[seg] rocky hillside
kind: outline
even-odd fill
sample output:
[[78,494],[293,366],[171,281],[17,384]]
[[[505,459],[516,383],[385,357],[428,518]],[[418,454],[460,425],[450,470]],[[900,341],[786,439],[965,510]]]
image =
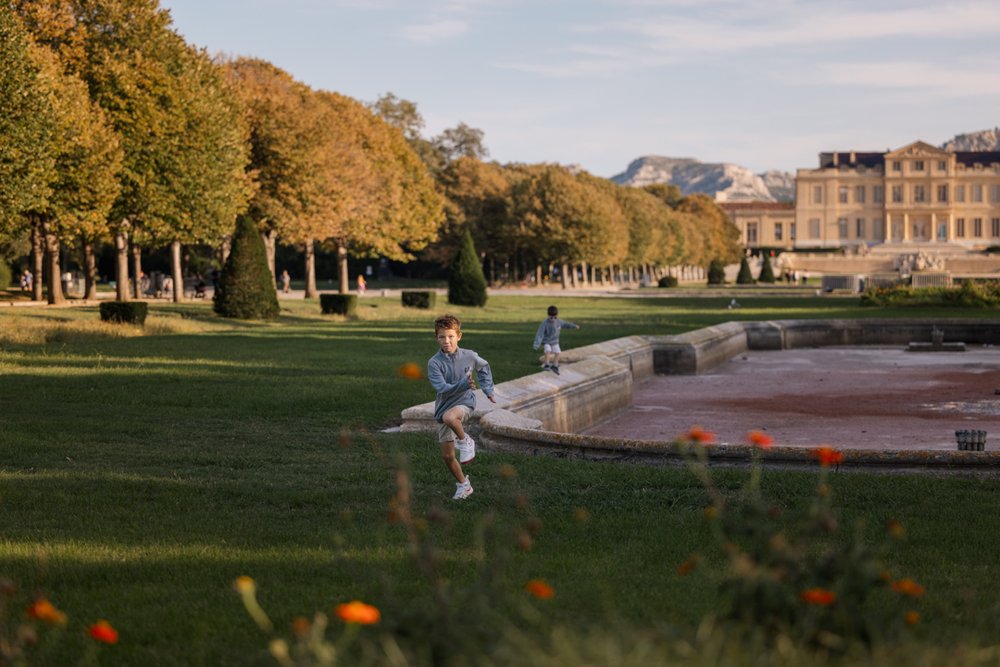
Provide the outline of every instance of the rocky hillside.
[[646,156],[634,160],[623,173],[612,177],[613,181],[624,185],[641,186],[659,183],[677,184],[683,194],[702,193],[712,196],[718,201],[791,201],[794,197],[794,175],[785,172],[773,171],[757,174],[743,167],[727,163],[705,163],[689,158],[672,158],[657,156]]
[[944,143],[941,147],[946,150],[953,151],[1000,151],[1000,127],[970,133],[957,135],[952,139]]

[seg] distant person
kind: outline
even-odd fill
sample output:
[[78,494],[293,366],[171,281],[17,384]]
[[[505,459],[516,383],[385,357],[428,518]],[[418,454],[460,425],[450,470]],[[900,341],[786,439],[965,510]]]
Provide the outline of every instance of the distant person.
[[165,298],[171,298],[172,294],[173,286],[173,281],[172,277],[168,275],[164,278],[163,283],[163,294]]
[[359,274],[357,278],[357,291],[359,295],[363,295],[366,291],[367,284],[364,275]]
[[281,275],[282,287],[283,293],[290,293],[290,276],[287,270],[283,270]]
[[581,329],[579,325],[558,318],[558,309],[555,305],[548,307],[547,312],[548,317],[539,325],[532,348],[537,351],[541,345],[545,354],[543,370],[550,370],[559,375],[559,360],[561,352],[560,343],[560,333],[563,328],[572,329]]
[[[470,479],[464,475],[461,465],[471,463],[475,456],[475,442],[464,429],[464,423],[475,406],[473,372],[478,379],[479,387],[490,401],[495,403],[493,379],[489,363],[473,351],[459,348],[458,344],[462,337],[460,321],[454,316],[446,314],[434,320],[435,337],[440,349],[427,363],[428,378],[436,393],[434,418],[439,423],[437,435],[443,461],[457,482],[453,500],[462,500],[474,493]],[[458,454],[457,460],[455,454],[457,448]]]
[[22,291],[31,291],[33,286],[33,275],[29,269],[25,268],[21,277],[21,287]]

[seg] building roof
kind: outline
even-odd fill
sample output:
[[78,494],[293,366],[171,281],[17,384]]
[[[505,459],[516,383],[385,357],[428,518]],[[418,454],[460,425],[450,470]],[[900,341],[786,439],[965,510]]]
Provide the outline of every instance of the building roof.
[[752,202],[717,202],[717,205],[724,210],[731,212],[742,211],[765,210],[794,210],[795,206],[794,202],[780,202],[754,201]]
[[976,164],[980,164],[984,166],[988,166],[994,163],[1000,163],[1000,151],[956,151],[955,153],[958,163],[968,166],[972,166]]
[[884,165],[884,152],[853,152],[838,152],[820,153],[820,168],[829,168],[837,166],[846,166],[853,167],[862,166],[870,168]]

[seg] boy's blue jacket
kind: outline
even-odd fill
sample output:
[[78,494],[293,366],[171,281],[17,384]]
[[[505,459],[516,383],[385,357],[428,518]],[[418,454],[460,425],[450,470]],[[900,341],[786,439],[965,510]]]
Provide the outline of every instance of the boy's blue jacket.
[[473,370],[476,374],[480,387],[487,396],[492,396],[494,392],[494,384],[489,363],[474,351],[458,348],[454,354],[446,354],[440,350],[427,362],[428,377],[437,394],[435,402],[434,420],[441,422],[443,414],[449,409],[457,405],[464,405],[471,409],[475,408],[475,400],[466,375],[467,370]]
[[550,345],[559,343],[559,336],[562,328],[573,329],[579,329],[578,325],[561,319],[557,317],[549,317],[539,325],[533,344],[533,349],[537,351],[541,345],[548,344]]

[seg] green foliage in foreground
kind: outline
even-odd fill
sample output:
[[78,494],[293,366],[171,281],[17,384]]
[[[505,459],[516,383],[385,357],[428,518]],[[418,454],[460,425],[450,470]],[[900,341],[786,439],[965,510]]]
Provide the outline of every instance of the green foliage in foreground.
[[[285,302],[278,322],[220,321],[202,304],[153,306],[144,333],[101,329],[96,309],[10,309],[0,313],[0,397],[3,407],[0,479],[0,572],[18,584],[16,612],[41,592],[70,617],[66,627],[46,634],[38,664],[76,664],[88,649],[84,628],[99,618],[107,618],[122,634],[119,645],[101,648],[101,665],[270,665],[266,636],[254,625],[231,586],[236,577],[250,575],[278,636],[292,638],[292,621],[357,598],[383,609],[383,624],[359,631],[372,639],[385,628],[430,633],[426,620],[451,613],[465,619],[502,618],[489,656],[497,664],[690,664],[857,664],[846,657],[831,661],[794,647],[768,652],[737,650],[720,629],[697,629],[717,607],[726,559],[716,551],[703,511],[711,500],[695,476],[683,469],[630,467],[483,452],[470,470],[477,493],[458,507],[432,439],[422,434],[380,433],[377,429],[397,423],[400,409],[434,398],[426,381],[408,381],[396,372],[403,362],[422,363],[435,352],[431,312],[403,308],[398,298],[362,298],[355,321],[320,315],[316,301]],[[876,656],[902,664],[987,664],[991,654],[968,649],[996,640],[1000,615],[1000,585],[992,560],[1000,515],[992,511],[1000,486],[996,478],[839,474],[829,479],[844,527],[859,524],[860,537],[875,542],[891,520],[906,528],[906,538],[893,543],[885,561],[926,588],[912,642],[898,648],[876,647]],[[567,318],[585,325],[572,342],[580,346],[629,333],[673,333],[730,319],[878,316],[989,316],[989,311],[860,309],[850,298],[742,298],[740,312],[727,311],[728,298],[631,299],[493,296],[487,308],[453,308],[463,322],[464,342],[490,360],[499,383],[537,370],[531,343],[539,315],[553,300]],[[803,508],[815,497],[817,474],[766,470],[760,487],[779,509]],[[398,516],[398,474],[402,469],[412,485],[410,505],[417,541]],[[720,470],[714,479],[726,498],[736,499],[749,473]],[[439,579],[429,579],[412,547],[428,541]],[[551,600],[529,598],[523,584],[544,579],[557,591]],[[465,602],[460,609],[439,606],[440,585]],[[700,565],[682,578],[677,569],[697,553]],[[479,591],[501,592],[481,611]],[[356,644],[349,655],[378,664]],[[334,618],[329,635],[339,637],[344,627]],[[56,328],[58,337],[31,333]]]

